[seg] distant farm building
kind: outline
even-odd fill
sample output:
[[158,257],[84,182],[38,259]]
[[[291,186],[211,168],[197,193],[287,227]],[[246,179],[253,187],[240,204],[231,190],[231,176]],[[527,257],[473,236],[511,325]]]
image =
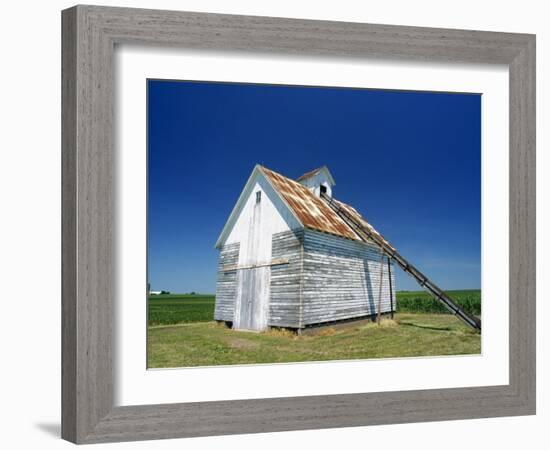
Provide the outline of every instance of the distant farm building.
[[380,246],[367,241],[334,210],[335,205],[359,223],[366,230],[391,247],[354,208],[331,198],[335,182],[328,169],[323,167],[303,175],[295,181],[257,164],[248,180],[216,244],[220,252],[214,320],[225,322],[236,329],[263,330],[272,327],[292,328],[299,331],[310,327],[370,318],[380,313],[387,313],[395,309],[395,280],[392,260],[380,250]]

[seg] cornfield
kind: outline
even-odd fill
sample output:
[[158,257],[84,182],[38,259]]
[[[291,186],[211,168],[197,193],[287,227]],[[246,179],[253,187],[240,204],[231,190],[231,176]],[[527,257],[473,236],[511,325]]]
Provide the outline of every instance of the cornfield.
[[[396,293],[397,301],[397,312],[422,313],[446,313],[448,312],[441,302],[437,300],[427,292],[417,291],[400,291]],[[450,298],[468,313],[478,316],[481,315],[481,290],[458,290],[456,291],[446,291]]]

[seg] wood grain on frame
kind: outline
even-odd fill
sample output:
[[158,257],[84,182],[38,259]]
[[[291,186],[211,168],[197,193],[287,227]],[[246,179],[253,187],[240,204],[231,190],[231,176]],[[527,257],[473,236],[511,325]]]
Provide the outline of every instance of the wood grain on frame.
[[[62,177],[62,259],[62,437],[73,442],[86,443],[262,432],[533,414],[535,407],[535,41],[534,35],[321,21],[87,6],[77,6],[62,12]],[[510,78],[510,384],[500,386],[264,399],[114,407],[112,353],[114,298],[114,218],[113,59],[114,46],[119,43],[159,45],[198,49],[361,58],[380,58],[498,64],[509,65]]]

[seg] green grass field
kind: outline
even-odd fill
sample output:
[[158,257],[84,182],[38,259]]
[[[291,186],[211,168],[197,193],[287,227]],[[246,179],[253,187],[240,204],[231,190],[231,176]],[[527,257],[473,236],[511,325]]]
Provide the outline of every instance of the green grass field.
[[196,295],[174,294],[168,294],[166,295],[154,295],[149,297],[148,304],[148,320],[149,326],[160,325],[167,325],[183,323],[212,321],[214,315],[215,297],[212,295]]
[[[215,298],[211,295],[158,295],[149,297],[148,366],[152,368],[313,361],[469,354],[479,354],[481,349],[480,335],[467,327],[454,316],[440,313],[445,312],[434,299],[424,292],[397,292],[397,313],[395,322],[385,321],[381,327],[374,323],[342,329],[327,328],[314,336],[298,336],[289,332],[277,331],[254,333],[232,330],[213,322],[214,304]],[[449,295],[469,312],[479,315],[481,291],[450,291]]]
[[231,330],[212,322],[199,322],[168,326],[150,327],[148,335],[148,367],[153,368],[272,363],[424,356],[480,354],[480,335],[468,328],[451,315],[435,314],[397,314],[395,322],[386,320],[381,327],[374,323],[342,329],[325,329],[315,336],[299,336],[289,332],[277,331],[258,333]]

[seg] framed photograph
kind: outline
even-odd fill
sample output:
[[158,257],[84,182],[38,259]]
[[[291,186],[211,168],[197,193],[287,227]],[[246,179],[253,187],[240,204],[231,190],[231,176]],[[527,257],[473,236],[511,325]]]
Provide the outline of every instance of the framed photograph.
[[62,12],[63,160],[62,436],[71,442],[88,443],[262,432],[535,414],[535,39],[534,35],[89,6],[76,6]]

